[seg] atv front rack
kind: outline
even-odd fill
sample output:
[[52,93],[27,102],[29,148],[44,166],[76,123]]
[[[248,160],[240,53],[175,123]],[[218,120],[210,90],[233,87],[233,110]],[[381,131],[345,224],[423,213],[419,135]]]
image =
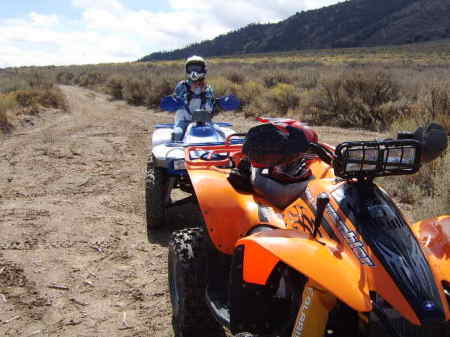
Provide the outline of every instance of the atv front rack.
[[190,146],[185,149],[185,164],[187,169],[206,169],[214,167],[221,168],[230,168],[233,164],[231,159],[238,160],[243,156],[242,152],[242,144],[237,144],[233,145],[202,146]]
[[417,140],[406,139],[408,140],[361,141],[357,142],[348,142],[338,145],[336,149],[336,157],[334,163],[335,174],[340,177],[345,179],[360,178],[373,178],[383,176],[414,174],[419,170],[420,166],[421,149]]

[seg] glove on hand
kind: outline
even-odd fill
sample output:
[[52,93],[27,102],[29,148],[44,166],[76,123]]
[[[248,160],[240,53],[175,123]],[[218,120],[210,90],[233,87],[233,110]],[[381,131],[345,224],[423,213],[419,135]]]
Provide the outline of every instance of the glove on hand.
[[422,161],[427,163],[432,161],[441,155],[447,149],[448,145],[448,138],[446,130],[440,125],[435,123],[431,123],[428,127],[424,128],[420,127],[414,132],[414,139],[420,141],[422,145]]

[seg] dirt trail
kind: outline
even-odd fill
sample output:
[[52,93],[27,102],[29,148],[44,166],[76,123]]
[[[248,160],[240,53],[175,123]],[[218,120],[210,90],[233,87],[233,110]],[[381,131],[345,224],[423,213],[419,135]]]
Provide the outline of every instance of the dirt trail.
[[[149,136],[155,123],[172,121],[168,113],[156,113],[143,108],[131,107],[122,102],[110,102],[106,96],[84,89],[72,87],[61,87],[70,102],[71,114],[47,114],[33,126],[1,140],[0,147],[0,336],[146,337],[171,336],[170,315],[166,268],[167,240],[171,229],[188,224],[184,219],[182,210],[172,211],[173,227],[156,235],[152,243],[148,243],[145,235],[143,178],[148,149]],[[333,143],[345,139],[375,138],[376,134],[330,128],[318,128],[323,140]],[[220,120],[231,120],[238,125],[237,130],[246,130],[252,123],[234,115],[221,115]]]

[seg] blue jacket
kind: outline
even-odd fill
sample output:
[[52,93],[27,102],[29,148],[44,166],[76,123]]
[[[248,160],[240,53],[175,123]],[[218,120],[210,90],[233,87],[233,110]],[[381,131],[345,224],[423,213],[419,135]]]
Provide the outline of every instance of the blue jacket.
[[186,110],[190,113],[189,108],[189,103],[191,99],[196,98],[200,98],[202,101],[202,109],[207,105],[214,107],[215,100],[214,96],[214,92],[211,86],[207,85],[204,91],[200,95],[196,95],[191,91],[189,89],[192,83],[192,81],[190,80],[179,81],[174,91],[175,97],[184,101]]

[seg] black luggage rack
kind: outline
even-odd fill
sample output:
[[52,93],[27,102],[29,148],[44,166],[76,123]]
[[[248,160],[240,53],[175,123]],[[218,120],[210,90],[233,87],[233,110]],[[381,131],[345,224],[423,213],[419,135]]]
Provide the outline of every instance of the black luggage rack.
[[372,179],[376,177],[385,176],[414,174],[420,169],[421,147],[418,141],[410,139],[402,140],[365,141],[351,142],[346,142],[338,145],[335,152],[336,156],[334,163],[335,175],[345,179],[362,179],[367,178]]

